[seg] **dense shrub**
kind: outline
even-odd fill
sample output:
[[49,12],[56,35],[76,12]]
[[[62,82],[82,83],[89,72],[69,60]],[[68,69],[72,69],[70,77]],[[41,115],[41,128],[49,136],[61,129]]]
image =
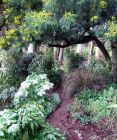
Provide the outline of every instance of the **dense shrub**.
[[[83,90],[90,88],[94,88],[94,84],[96,80],[97,80],[95,75],[91,72],[85,69],[81,70],[76,70],[70,73],[71,74],[67,74],[63,77],[62,82],[62,84],[64,92],[65,93],[71,96],[77,93],[78,93]],[[100,83],[100,79],[97,83],[97,84]]]
[[52,56],[40,54],[38,54],[32,62],[29,67],[29,73],[32,74],[30,73],[41,74],[46,73],[48,78],[49,78],[50,82],[51,82],[55,84],[59,81],[60,77],[60,71],[58,66],[54,60]]
[[52,111],[52,105],[51,101],[47,98],[46,91],[52,88],[53,84],[51,84],[47,78],[47,75],[43,74],[39,75],[32,75],[28,76],[24,82],[22,82],[20,87],[18,91],[15,95],[14,100],[14,107],[10,109],[6,109],[0,112],[0,139],[9,140],[38,140],[36,139],[45,140],[51,140],[55,139],[55,140],[59,139],[64,140],[64,138],[62,134],[56,129],[50,127],[46,121],[46,118],[48,114]]
[[105,78],[107,79],[108,83],[109,81],[112,82],[112,76],[111,67],[111,63],[103,60],[98,61],[100,60],[98,60],[92,59],[88,65],[88,69],[95,73],[97,75],[101,75],[105,76]]
[[11,107],[13,106],[13,102],[14,96],[17,90],[17,88],[13,87],[5,89],[4,90],[0,92],[0,110],[2,110],[6,108]]
[[19,84],[23,79],[24,81],[24,77],[21,76],[19,72],[21,67],[17,64],[17,61],[19,61],[20,58],[18,57],[16,60],[16,56],[15,58],[11,55],[15,54],[11,51],[1,51],[0,56],[1,67],[0,70],[0,84],[1,88],[9,88],[16,85],[20,85]]
[[[73,105],[69,107],[69,109],[74,119],[80,119],[83,123],[92,122],[97,122],[102,119],[106,118],[110,119],[112,116],[116,116],[117,118],[117,110],[116,112],[117,104],[117,95],[115,93],[115,89],[112,87],[109,88],[99,92],[93,90],[89,90],[83,91],[81,95],[80,95],[76,98],[75,103],[71,104]],[[77,103],[77,107],[76,105]]]
[[16,52],[12,50],[8,50],[10,51],[1,51],[0,56],[1,67],[0,70],[0,86],[1,90],[7,88],[9,88],[13,86],[19,86],[22,81],[25,80],[25,79],[28,74],[28,66],[31,62],[34,57],[33,55],[22,56],[24,55],[20,52]]
[[84,57],[77,53],[76,53],[73,51],[70,52],[69,50],[66,50],[64,60],[64,68],[65,72],[70,72],[74,69],[79,67],[79,65],[80,67],[83,61],[84,61]]

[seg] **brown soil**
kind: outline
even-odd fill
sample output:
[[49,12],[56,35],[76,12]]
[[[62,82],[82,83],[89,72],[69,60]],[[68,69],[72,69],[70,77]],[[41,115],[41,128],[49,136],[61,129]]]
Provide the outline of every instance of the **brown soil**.
[[62,101],[59,107],[48,117],[48,121],[53,127],[58,128],[63,132],[65,133],[66,137],[67,140],[104,140],[105,135],[106,135],[103,131],[98,129],[96,125],[92,124],[84,125],[80,123],[82,122],[78,121],[74,121],[70,116],[70,115],[67,110],[69,104],[70,105],[73,101],[73,99],[67,96],[66,95],[61,88],[54,90],[60,94],[61,101]]

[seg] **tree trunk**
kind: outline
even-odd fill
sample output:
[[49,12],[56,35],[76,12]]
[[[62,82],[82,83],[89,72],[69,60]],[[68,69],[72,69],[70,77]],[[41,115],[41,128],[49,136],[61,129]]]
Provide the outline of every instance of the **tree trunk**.
[[34,51],[34,44],[32,43],[30,43],[28,47],[28,53],[33,53]]
[[84,44],[77,44],[76,47],[76,53],[82,54],[84,46],[82,45]]
[[64,48],[60,48],[59,56],[58,61],[59,64],[62,65],[64,52]]
[[90,63],[91,58],[93,54],[93,51],[94,45],[92,40],[90,43],[89,41],[88,48],[88,63]]
[[54,49],[53,53],[55,61],[59,60],[58,59],[58,57],[57,50],[58,48],[54,47]]
[[93,36],[93,39],[97,45],[99,49],[100,49],[104,56],[107,61],[109,60],[110,62],[110,58],[109,54],[104,46],[104,43],[103,43],[97,38]]
[[104,56],[101,50],[97,47],[96,48],[95,56],[97,60],[103,60],[104,58]]
[[112,56],[112,64],[113,76],[113,80],[116,84],[117,82],[117,41],[113,42],[111,42]]

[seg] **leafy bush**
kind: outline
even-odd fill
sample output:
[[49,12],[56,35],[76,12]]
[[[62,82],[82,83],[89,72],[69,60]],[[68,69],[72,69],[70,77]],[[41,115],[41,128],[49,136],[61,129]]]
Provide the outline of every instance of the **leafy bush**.
[[42,132],[41,134],[37,135],[35,139],[33,140],[65,140],[64,136],[60,133],[59,134],[59,129],[52,128],[51,126],[47,124],[45,128]]
[[[79,95],[75,101],[77,103],[73,103],[69,110],[71,110],[70,111],[72,115],[75,119],[79,119],[83,122],[97,122],[102,119],[107,118],[109,118],[116,115],[117,118],[117,110],[116,112],[117,103],[117,95],[115,93],[115,89],[112,87],[109,88],[99,92],[93,90],[89,90],[83,91],[81,95]],[[75,110],[77,109],[73,110],[77,107],[73,104],[78,104],[80,101],[80,105],[77,108],[79,109]],[[86,119],[85,121],[83,120]]]
[[49,127],[45,128],[45,126],[48,126],[46,119],[47,115],[52,111],[52,106],[51,101],[47,98],[46,91],[52,88],[53,84],[51,84],[47,78],[47,75],[43,74],[39,75],[31,75],[27,77],[25,81],[21,83],[21,86],[16,94],[15,93],[14,100],[14,107],[10,109],[6,109],[0,112],[0,139],[9,140],[32,140],[36,139],[35,140],[39,138],[38,136],[42,136],[40,138],[47,140],[54,138],[63,140],[64,138],[62,134],[57,130],[54,131],[53,129]]
[[84,60],[84,59],[80,54],[76,53],[73,51],[70,52],[69,50],[66,50],[65,54],[64,63],[64,69],[66,72],[70,72],[74,69],[79,67],[82,63]]
[[14,51],[15,50],[4,51],[2,50],[0,54],[0,60],[1,64],[0,73],[0,86],[1,90],[7,88],[11,88],[9,87],[15,86],[19,87],[20,83],[25,80],[25,79],[28,75],[28,70],[27,70],[29,65],[34,57],[34,55],[28,55],[22,56],[24,55],[20,52]]
[[2,51],[1,49],[0,58],[1,65],[0,72],[0,85],[1,89],[9,88],[13,86],[18,86],[25,78],[20,72],[22,68],[18,63],[19,59],[20,60],[21,56],[21,54],[20,53],[16,55],[20,56],[20,57],[17,57],[13,54],[16,53],[9,50],[10,51]]
[[14,96],[17,90],[18,89],[14,87],[10,87],[12,88],[4,89],[4,90],[0,92],[0,110],[2,110],[9,107],[13,106],[13,102]]
[[107,81],[111,81],[112,83],[112,74],[110,66],[111,66],[111,63],[106,61],[101,61],[100,59],[100,61],[93,59],[92,59],[89,64],[88,66],[89,70],[93,71],[93,72],[97,74],[95,75],[102,75],[106,77]]
[[60,78],[60,71],[58,66],[54,60],[52,56],[40,54],[38,54],[34,60],[32,62],[29,67],[29,73],[41,74],[46,73],[48,78],[49,78],[50,82],[54,83],[55,84],[57,83]]
[[95,75],[91,72],[85,69],[81,70],[76,70],[70,73],[71,74],[67,74],[63,77],[62,81],[63,89],[65,93],[71,96],[75,94],[80,92],[81,91],[89,88],[93,88],[93,85],[96,80]]

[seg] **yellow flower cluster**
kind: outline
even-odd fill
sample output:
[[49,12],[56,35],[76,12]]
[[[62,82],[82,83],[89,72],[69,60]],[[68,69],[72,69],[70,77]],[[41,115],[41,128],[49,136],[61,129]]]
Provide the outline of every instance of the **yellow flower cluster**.
[[107,4],[105,0],[100,0],[100,8],[104,9],[105,7],[106,9]]
[[47,19],[53,15],[52,12],[41,11],[43,12],[39,12],[37,16],[39,17],[37,18]]
[[10,29],[10,30],[6,32],[6,39],[10,40],[11,38],[12,40],[12,37],[15,33],[15,29]]
[[112,21],[109,21],[108,24],[108,31],[109,32],[105,33],[106,37],[110,38],[114,38],[117,37],[117,25],[115,21],[115,19],[116,18],[112,17]]
[[5,44],[5,40],[2,36],[0,39],[0,48],[3,48],[1,47]]
[[76,16],[76,15],[70,12],[65,12],[64,17],[66,19],[68,19],[72,17]]
[[14,22],[17,26],[18,25],[21,23],[21,16],[15,16],[14,18]]
[[91,19],[92,22],[97,22],[98,18],[98,16],[93,16]]

